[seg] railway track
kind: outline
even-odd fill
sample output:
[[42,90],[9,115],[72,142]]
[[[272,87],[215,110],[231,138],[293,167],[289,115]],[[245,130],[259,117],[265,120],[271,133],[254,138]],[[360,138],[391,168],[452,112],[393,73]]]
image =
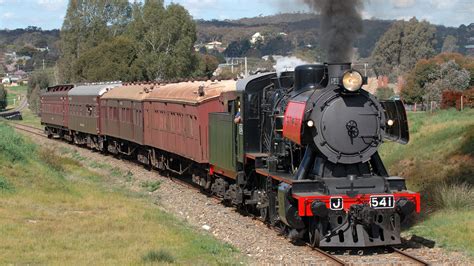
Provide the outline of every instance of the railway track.
[[416,264],[423,265],[430,265],[430,264],[423,260],[410,254],[403,251],[399,249],[392,247],[390,247],[391,250],[398,255],[399,255],[404,258],[409,260],[410,261]]
[[[387,251],[391,253],[395,254],[400,257],[407,261],[405,263],[412,265],[414,264],[419,265],[430,265],[430,264],[419,258],[394,247],[387,247]],[[306,245],[326,260],[331,265],[349,265],[353,263],[343,260],[319,248],[313,248],[307,243]],[[43,137],[47,137],[45,133],[39,128],[14,122],[8,121],[9,124],[16,129],[32,134]],[[200,188],[189,181],[178,178],[176,178],[171,175],[167,177],[173,182],[185,188],[199,190]],[[222,199],[214,195],[207,195],[217,200],[221,201]],[[257,220],[260,220],[250,213],[247,213],[248,216],[251,216]],[[273,229],[278,230],[278,227]]]
[[9,124],[16,129],[33,134],[39,136],[43,137],[47,137],[43,130],[40,129],[32,126],[22,124],[15,122],[8,121],[8,125]]

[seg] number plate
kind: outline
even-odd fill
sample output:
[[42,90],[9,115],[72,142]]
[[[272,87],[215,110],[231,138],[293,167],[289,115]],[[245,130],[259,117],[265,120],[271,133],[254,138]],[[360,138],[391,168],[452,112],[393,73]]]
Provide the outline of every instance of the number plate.
[[343,208],[343,198],[339,197],[334,197],[330,198],[330,209],[333,210],[342,210]]
[[390,196],[371,196],[370,199],[370,206],[375,209],[389,209],[394,207],[394,196],[392,195],[388,195]]

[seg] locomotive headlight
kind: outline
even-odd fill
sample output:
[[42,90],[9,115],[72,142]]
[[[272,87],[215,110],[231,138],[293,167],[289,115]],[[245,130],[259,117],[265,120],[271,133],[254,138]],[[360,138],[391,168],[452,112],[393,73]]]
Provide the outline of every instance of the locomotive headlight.
[[363,84],[363,79],[362,74],[357,71],[351,70],[345,73],[342,78],[342,83],[345,89],[351,92],[354,92],[360,89]]

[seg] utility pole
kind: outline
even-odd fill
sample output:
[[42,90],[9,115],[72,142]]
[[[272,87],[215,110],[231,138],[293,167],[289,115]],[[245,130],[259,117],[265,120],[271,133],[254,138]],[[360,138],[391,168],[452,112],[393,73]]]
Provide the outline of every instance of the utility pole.
[[248,77],[249,75],[248,70],[247,57],[245,57],[245,77]]

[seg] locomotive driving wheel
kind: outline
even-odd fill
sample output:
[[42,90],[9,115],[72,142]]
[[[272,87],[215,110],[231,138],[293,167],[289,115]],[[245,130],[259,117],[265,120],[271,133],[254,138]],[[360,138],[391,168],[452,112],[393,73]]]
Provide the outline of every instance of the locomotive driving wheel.
[[311,221],[309,225],[308,235],[309,241],[310,246],[314,248],[315,248],[319,247],[321,238],[321,223],[317,221]]
[[258,208],[259,210],[259,215],[258,219],[264,222],[267,222],[269,218],[269,199],[267,194],[266,191],[262,191],[260,197],[259,196],[260,202],[259,203],[260,207]]

